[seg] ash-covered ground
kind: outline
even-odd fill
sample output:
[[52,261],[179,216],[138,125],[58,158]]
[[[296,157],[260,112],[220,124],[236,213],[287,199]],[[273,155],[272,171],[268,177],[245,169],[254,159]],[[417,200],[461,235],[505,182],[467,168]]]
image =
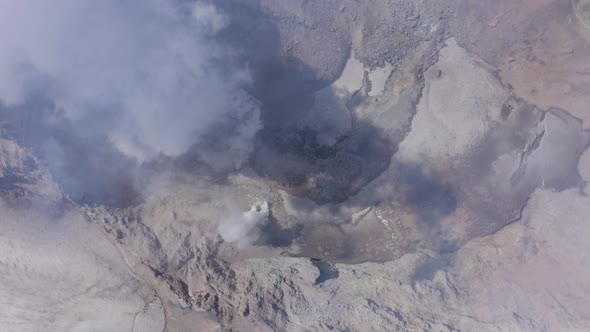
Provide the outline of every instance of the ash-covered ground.
[[0,37],[6,42],[0,53],[0,246],[0,324],[9,331],[590,331],[589,189],[590,173],[590,2],[585,0],[494,1],[458,0],[285,1],[247,0],[191,1],[151,0],[140,3],[121,1],[58,0],[53,4],[30,2],[0,4]]

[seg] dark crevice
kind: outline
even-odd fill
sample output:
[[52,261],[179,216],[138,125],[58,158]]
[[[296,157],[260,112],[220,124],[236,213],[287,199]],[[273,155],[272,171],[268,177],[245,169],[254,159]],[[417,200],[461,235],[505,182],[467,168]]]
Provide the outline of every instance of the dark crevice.
[[325,261],[318,259],[312,258],[311,261],[313,265],[317,268],[320,273],[313,284],[318,285],[326,281],[331,279],[335,279],[339,277],[339,271],[331,264]]

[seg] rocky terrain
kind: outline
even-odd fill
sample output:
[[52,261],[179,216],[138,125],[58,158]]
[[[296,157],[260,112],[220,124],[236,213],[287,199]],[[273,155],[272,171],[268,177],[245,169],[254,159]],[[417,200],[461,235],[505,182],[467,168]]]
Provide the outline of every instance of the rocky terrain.
[[[247,59],[253,82],[247,90],[260,104],[260,125],[247,161],[235,167],[213,167],[210,161],[223,155],[201,158],[202,151],[223,150],[215,132],[180,157],[164,157],[137,165],[104,146],[88,151],[94,138],[67,136],[71,125],[42,121],[49,107],[36,109],[35,103],[0,107],[0,200],[1,253],[0,322],[9,331],[550,331],[590,331],[590,227],[590,148],[589,113],[590,18],[587,0],[494,1],[458,0],[285,1],[223,0],[214,4],[229,22],[216,36],[236,49],[236,59]],[[46,154],[46,140],[41,132],[63,145],[66,156],[84,156],[78,170],[68,157],[58,164]],[[38,112],[26,116],[27,106]]]
[[66,202],[45,168],[26,150],[9,140],[0,139],[0,164],[2,171],[0,210],[1,225],[0,292],[2,299],[0,303],[2,329],[8,331],[97,331],[118,330],[141,331],[162,331],[165,325],[161,301],[150,287],[133,273],[117,251],[97,228],[74,206]]

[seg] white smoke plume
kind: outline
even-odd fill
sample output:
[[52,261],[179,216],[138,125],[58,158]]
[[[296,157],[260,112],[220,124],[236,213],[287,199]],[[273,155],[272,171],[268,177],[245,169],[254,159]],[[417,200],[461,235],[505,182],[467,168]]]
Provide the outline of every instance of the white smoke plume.
[[259,238],[259,227],[263,226],[268,222],[269,214],[269,209],[268,202],[265,202],[254,206],[248,211],[240,213],[234,213],[229,217],[222,221],[218,228],[219,233],[225,241],[236,243],[240,248],[252,243]]
[[244,89],[251,83],[247,64],[237,62],[232,48],[217,41],[216,37],[229,23],[229,19],[210,2],[191,3],[169,0],[53,0],[1,0],[0,8],[0,99],[4,105],[20,105],[33,96],[41,95],[50,99],[85,136],[105,137],[122,153],[142,163],[160,155],[176,157],[195,147],[211,128],[223,128],[223,135],[216,134],[216,144],[222,151],[197,150],[207,162],[239,166],[247,157],[252,147],[252,137],[260,128],[258,103]]

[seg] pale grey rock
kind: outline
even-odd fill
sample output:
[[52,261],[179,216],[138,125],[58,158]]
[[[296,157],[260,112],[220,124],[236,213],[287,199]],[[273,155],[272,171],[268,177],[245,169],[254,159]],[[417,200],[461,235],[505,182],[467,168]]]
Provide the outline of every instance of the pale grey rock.
[[164,329],[164,313],[158,299],[150,288],[132,273],[117,251],[94,224],[89,223],[79,211],[66,208],[60,216],[52,216],[50,211],[37,207],[12,207],[0,200],[0,298],[0,323],[3,331],[81,331],[105,331],[109,330],[159,332]]
[[[426,250],[405,254],[396,260],[384,263],[334,264],[325,261],[291,257],[245,258],[230,262],[217,256],[218,249],[226,245],[214,234],[199,233],[198,237],[189,236],[199,230],[199,219],[184,218],[183,226],[178,223],[168,223],[153,233],[141,229],[147,227],[139,220],[147,220],[152,215],[165,215],[171,213],[170,206],[178,213],[195,206],[173,203],[181,197],[170,197],[167,204],[151,203],[149,211],[138,211],[136,218],[125,226],[115,223],[109,227],[123,227],[129,235],[121,240],[119,246],[139,265],[147,265],[150,270],[162,269],[143,278],[159,279],[170,288],[187,308],[202,308],[213,313],[224,327],[240,331],[257,330],[280,331],[368,330],[439,331],[524,331],[583,330],[588,327],[589,305],[586,295],[590,286],[585,277],[590,271],[590,262],[577,253],[584,248],[588,230],[588,197],[578,195],[577,188],[565,191],[537,190],[526,207],[521,221],[509,225],[492,235],[471,240],[450,257]],[[151,251],[142,253],[142,249],[133,246],[134,237],[152,240]],[[158,247],[158,243],[180,243],[175,251]],[[156,257],[160,265],[156,268],[150,266]]]
[[148,285],[131,271],[120,255],[96,225],[92,224],[74,205],[68,202],[43,165],[29,152],[10,139],[0,138],[0,299],[0,323],[3,331],[102,331],[109,330],[159,332],[163,330],[165,325],[163,309],[159,299]]
[[0,192],[12,196],[17,196],[21,198],[24,196],[29,197],[34,196],[52,201],[58,200],[62,198],[62,194],[59,188],[54,182],[51,175],[43,163],[36,158],[32,152],[18,145],[15,141],[0,137]]

